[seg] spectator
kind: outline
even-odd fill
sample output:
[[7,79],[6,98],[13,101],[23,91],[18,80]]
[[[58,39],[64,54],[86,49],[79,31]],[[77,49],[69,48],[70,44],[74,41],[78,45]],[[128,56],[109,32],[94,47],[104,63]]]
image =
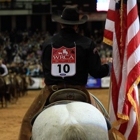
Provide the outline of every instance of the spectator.
[[20,63],[21,61],[21,57],[17,54],[16,54],[13,60],[15,63]]
[[36,63],[35,65],[34,63],[34,67],[32,71],[31,72],[31,76],[39,76],[40,72],[41,68],[40,70],[40,65]]
[[7,75],[8,74],[8,70],[7,66],[3,63],[3,59],[1,57],[0,60],[0,76],[2,76],[2,77]]

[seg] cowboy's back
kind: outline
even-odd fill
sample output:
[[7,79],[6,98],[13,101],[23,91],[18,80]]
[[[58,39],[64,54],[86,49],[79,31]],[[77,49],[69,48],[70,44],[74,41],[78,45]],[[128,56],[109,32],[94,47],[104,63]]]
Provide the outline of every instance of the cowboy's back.
[[[60,84],[67,84],[80,85],[84,85],[87,83],[87,79],[88,75],[89,74],[95,78],[101,78],[108,75],[108,73],[109,69],[107,64],[101,65],[100,56],[99,56],[92,39],[80,35],[70,28],[63,28],[59,33],[54,36],[44,45],[44,49],[42,57],[42,61],[43,69],[45,77],[45,82],[47,85]],[[58,77],[52,75],[53,64],[58,64],[56,65],[63,64],[63,63],[67,64],[67,67],[71,68],[71,64],[74,64],[74,68],[73,73],[74,74],[68,75],[68,71],[64,72],[60,72],[57,76]],[[70,53],[68,54],[67,52],[67,54],[62,51],[63,49],[67,49]],[[65,65],[61,66],[61,69],[65,69]],[[53,68],[60,70],[59,66]],[[60,75],[63,73],[65,75]],[[63,59],[68,59],[66,60]]]

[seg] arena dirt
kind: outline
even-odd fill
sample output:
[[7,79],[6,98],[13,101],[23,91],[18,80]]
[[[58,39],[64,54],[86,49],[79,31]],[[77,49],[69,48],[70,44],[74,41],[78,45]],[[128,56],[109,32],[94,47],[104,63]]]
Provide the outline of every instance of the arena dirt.
[[[40,90],[35,90],[33,91],[28,91],[28,94],[26,96],[22,97],[19,98],[17,103],[15,104],[9,104],[9,107],[7,108],[0,108],[0,140],[18,140],[18,136],[22,119],[25,113],[32,102],[37,95],[39,94]],[[106,109],[108,109],[109,91],[109,89],[90,89],[89,91],[95,95],[102,103]],[[140,134],[139,135],[139,140],[140,140]],[[140,130],[138,131],[140,132]]]

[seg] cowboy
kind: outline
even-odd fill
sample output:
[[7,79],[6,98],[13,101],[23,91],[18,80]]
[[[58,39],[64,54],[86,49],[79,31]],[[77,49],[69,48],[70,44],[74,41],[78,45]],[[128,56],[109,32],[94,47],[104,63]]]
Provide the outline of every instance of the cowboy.
[[[95,45],[92,39],[82,36],[77,33],[78,25],[83,24],[87,21],[87,16],[85,15],[80,18],[78,17],[80,16],[77,7],[68,6],[63,10],[62,14],[56,14],[52,15],[53,20],[58,22],[61,26],[60,32],[54,36],[48,41],[44,45],[42,56],[42,64],[44,75],[45,80],[44,81],[46,85],[39,95],[34,101],[31,106],[26,113],[23,120],[20,133],[19,140],[29,140],[31,136],[31,127],[32,127],[30,123],[33,117],[40,111],[41,111],[44,106],[49,104],[49,98],[55,91],[59,91],[61,89],[66,89],[72,88],[76,90],[79,90],[83,92],[87,95],[87,102],[94,104],[95,102],[90,96],[88,92],[85,87],[87,80],[89,74],[95,78],[101,78],[107,76],[109,73],[109,64],[101,64],[100,57],[95,47]],[[73,96],[66,97],[69,98]]]

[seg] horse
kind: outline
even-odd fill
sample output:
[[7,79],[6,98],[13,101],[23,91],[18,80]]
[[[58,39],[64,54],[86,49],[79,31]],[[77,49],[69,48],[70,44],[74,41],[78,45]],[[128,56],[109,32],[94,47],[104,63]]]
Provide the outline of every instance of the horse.
[[109,140],[107,124],[106,120],[102,113],[94,106],[88,103],[79,101],[65,100],[60,100],[62,101],[57,101],[50,104],[39,113],[35,119],[33,123],[32,130],[32,140],[47,140],[45,139],[52,140]]
[[5,107],[8,107],[8,103],[10,103],[14,97],[13,95],[15,94],[12,92],[12,84],[11,77],[8,73],[8,75],[2,76],[0,76],[0,92],[1,96],[0,94],[1,97],[2,107],[4,107],[4,100],[5,102]]
[[28,89],[28,87],[33,85],[34,83],[34,81],[31,76],[25,76],[25,87],[27,91]]
[[17,84],[18,82],[17,86],[18,84],[17,88],[17,92],[18,90],[19,97],[23,96],[27,94],[27,88],[29,83],[26,82],[30,80],[25,80],[30,78],[24,74],[16,74]]
[[18,86],[18,82],[16,78],[16,73],[9,73],[10,77],[11,84],[10,85],[10,93],[11,97],[10,101],[13,103],[16,103],[19,97],[18,90],[17,91],[19,84]]
[[27,95],[28,86],[30,86],[34,84],[34,82],[31,77],[32,76],[26,76],[25,74],[21,75],[22,74],[18,74],[17,73],[16,78],[18,82],[18,86],[17,89],[20,97],[21,96]]
[[61,101],[56,102],[50,105],[46,108],[38,115],[33,124],[32,131],[32,140],[38,140],[42,139],[43,140],[47,139],[52,140],[102,140],[108,140],[108,131],[106,121],[104,117],[100,111],[95,107],[92,105],[88,103],[75,101],[65,101],[67,102]]
[[4,77],[0,76],[0,99],[2,109],[4,106],[4,101],[5,103],[5,107],[7,107],[7,103],[6,94],[7,89],[6,91],[6,85]]

